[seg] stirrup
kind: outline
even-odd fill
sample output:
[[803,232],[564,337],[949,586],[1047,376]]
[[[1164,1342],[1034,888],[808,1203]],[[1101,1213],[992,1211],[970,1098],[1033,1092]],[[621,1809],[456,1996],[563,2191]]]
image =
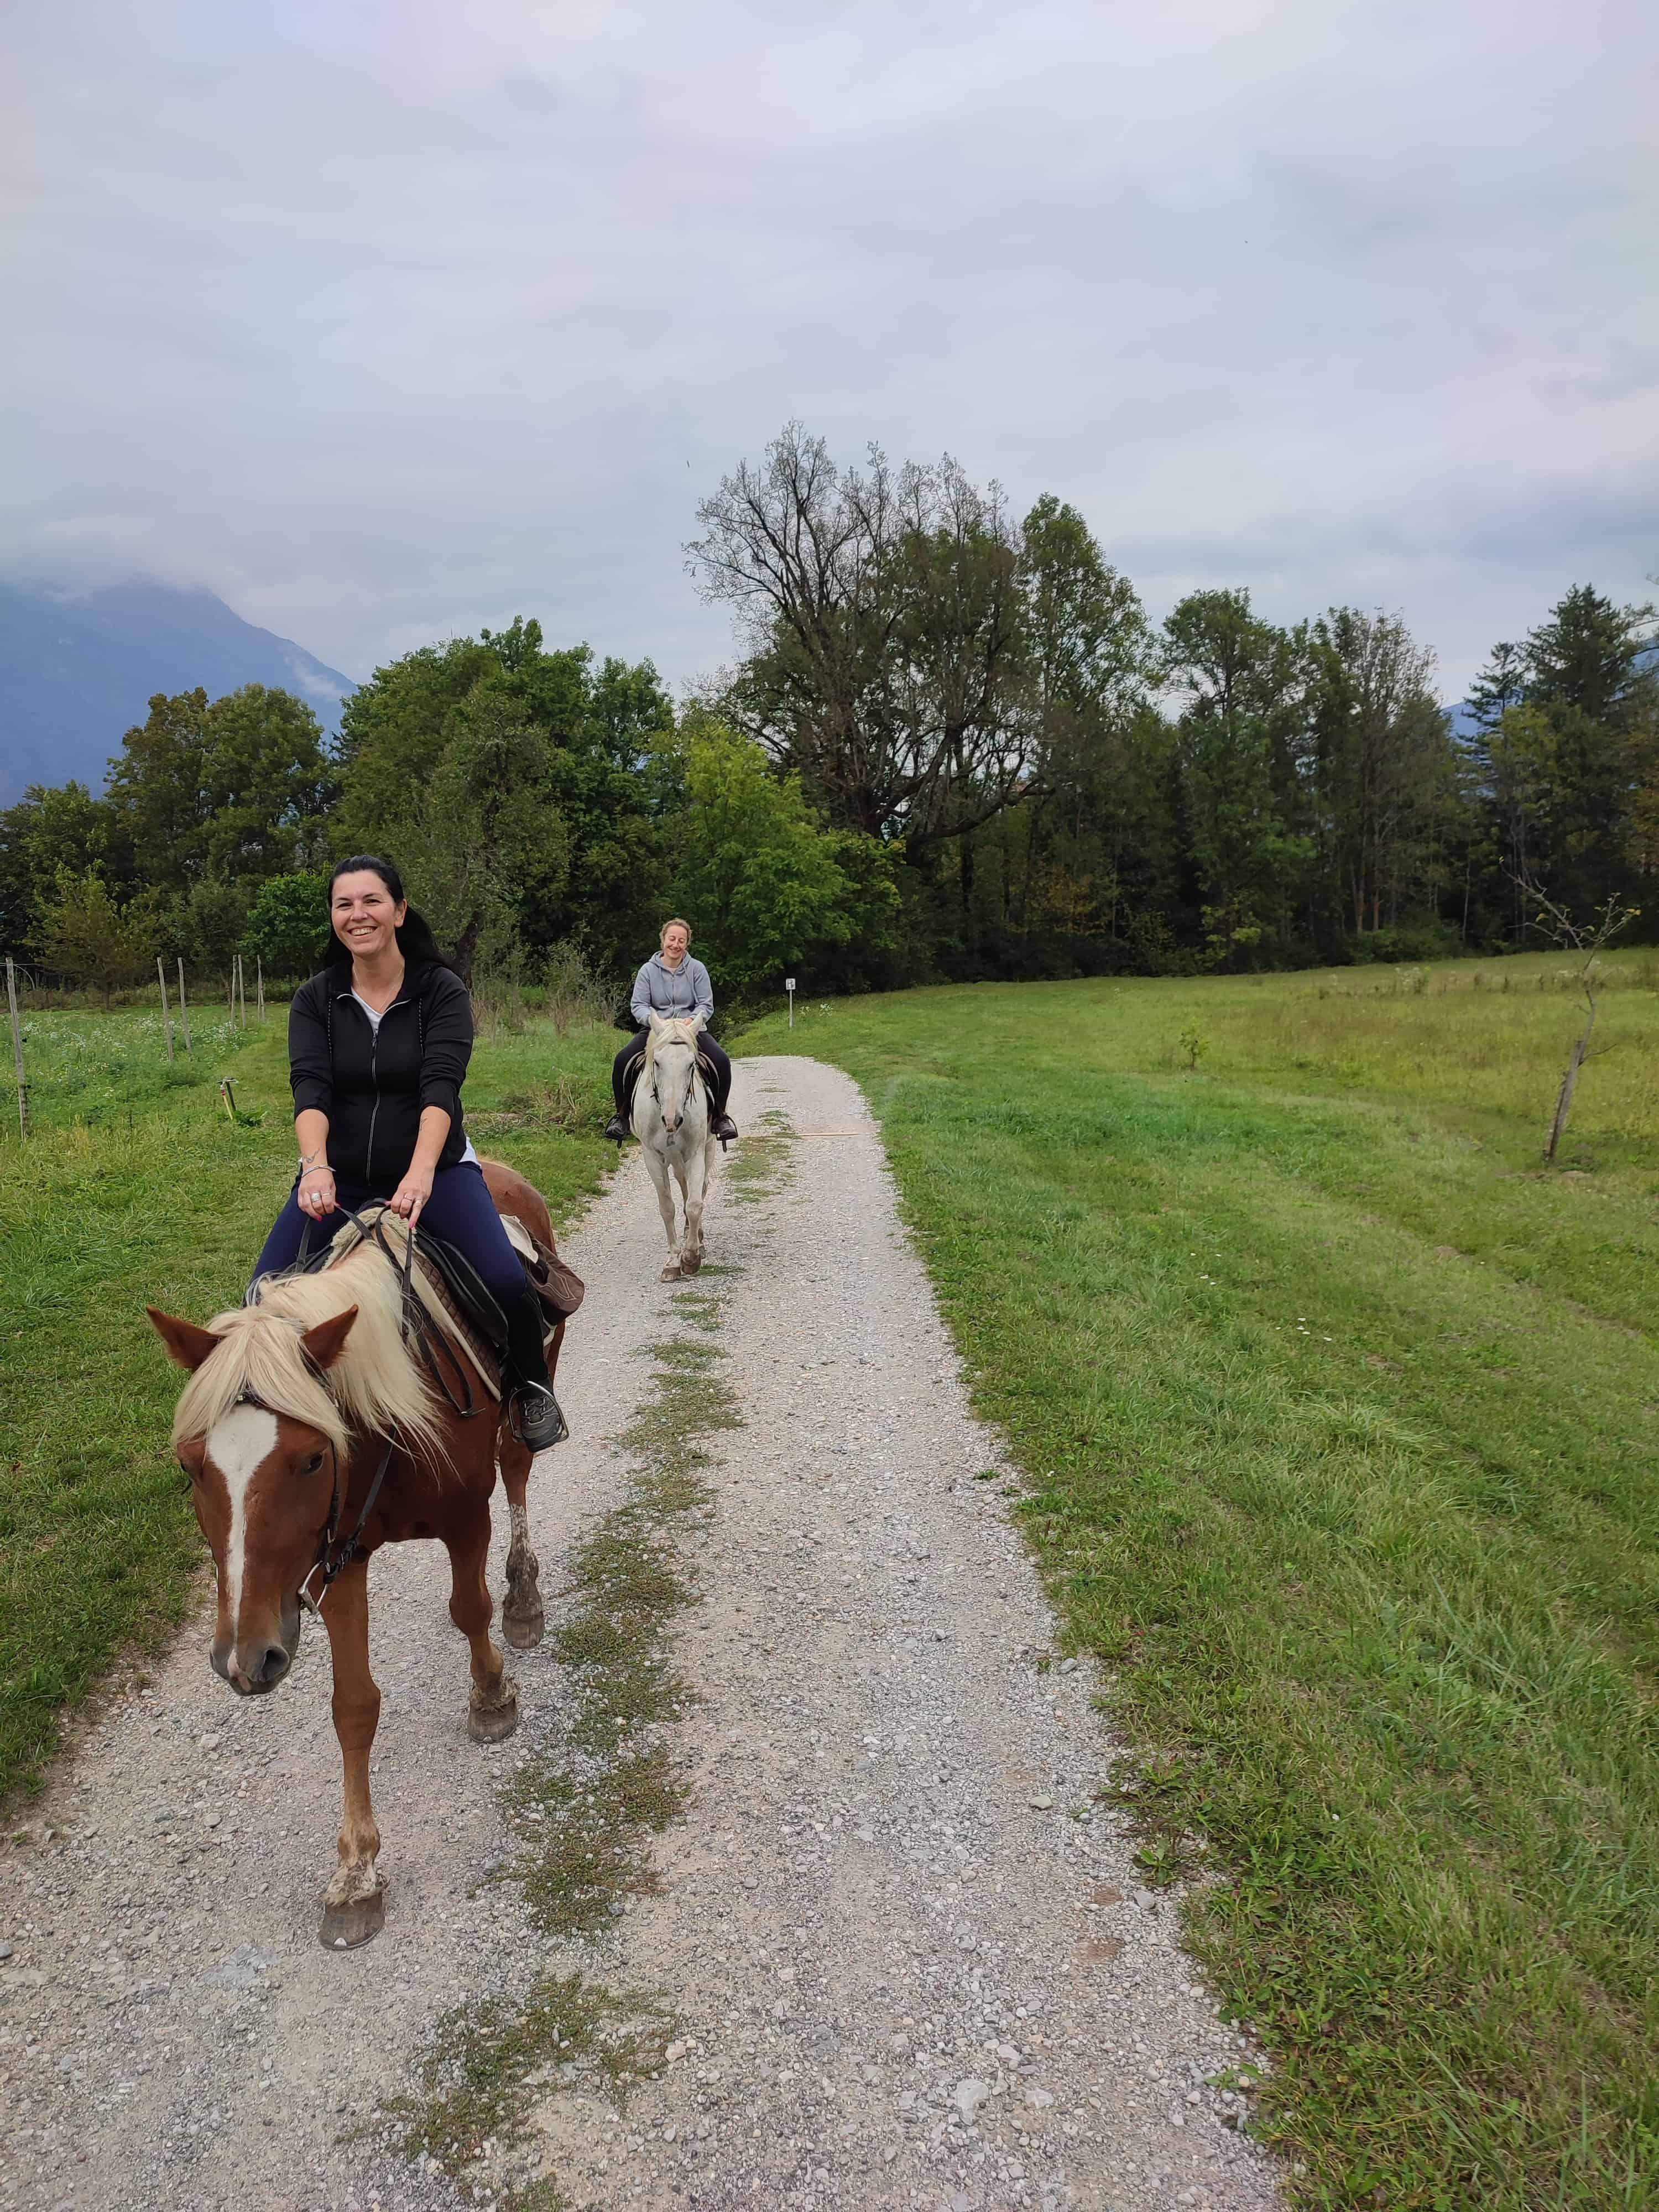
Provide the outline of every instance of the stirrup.
[[[510,1394],[507,1408],[508,1422],[514,1436],[532,1451],[539,1452],[568,1439],[570,1432],[559,1402],[550,1386],[532,1383],[517,1385]],[[540,1418],[532,1424],[532,1433],[527,1433],[525,1421],[527,1398],[546,1401],[535,1408]],[[544,1421],[548,1423],[551,1432],[542,1434]]]

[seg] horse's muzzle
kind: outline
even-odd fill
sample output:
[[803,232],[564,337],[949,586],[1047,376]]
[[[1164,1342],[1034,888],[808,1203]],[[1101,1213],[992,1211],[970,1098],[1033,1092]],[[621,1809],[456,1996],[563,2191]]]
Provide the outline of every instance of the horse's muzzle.
[[289,1672],[297,1652],[301,1619],[295,1604],[291,1622],[284,1607],[280,1638],[269,1634],[257,1635],[224,1645],[216,1640],[211,1648],[210,1661],[213,1669],[240,1696],[263,1696],[276,1687]]

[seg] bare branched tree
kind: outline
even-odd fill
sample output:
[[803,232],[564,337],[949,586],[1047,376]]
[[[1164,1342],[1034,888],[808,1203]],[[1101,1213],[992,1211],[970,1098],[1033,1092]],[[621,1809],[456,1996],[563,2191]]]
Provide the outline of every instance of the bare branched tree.
[[1531,878],[1514,878],[1534,911],[1531,927],[1553,943],[1571,952],[1580,963],[1577,982],[1585,1008],[1584,1025],[1573,1044],[1561,1084],[1543,1157],[1553,1163],[1568,1122],[1580,1070],[1592,1054],[1591,1042],[1603,979],[1599,956],[1613,939],[1639,917],[1639,912],[1612,895],[1586,923],[1579,923]]
[[790,423],[755,467],[744,461],[697,510],[703,533],[687,546],[688,567],[707,599],[732,605],[747,654],[718,702],[727,718],[760,740],[843,824],[877,836],[902,836],[913,845],[961,836],[1025,793],[1033,748],[1034,698],[1023,643],[1018,542],[996,487],[980,492],[948,457],[935,467],[894,466],[872,446],[863,469],[838,469],[822,440]]

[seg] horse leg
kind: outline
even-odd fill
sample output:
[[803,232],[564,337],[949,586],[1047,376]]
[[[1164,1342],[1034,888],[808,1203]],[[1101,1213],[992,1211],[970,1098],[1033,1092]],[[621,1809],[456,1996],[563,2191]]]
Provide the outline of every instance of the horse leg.
[[648,1151],[647,1163],[655,1189],[668,1246],[668,1255],[659,1279],[665,1281],[678,1280],[681,1271],[675,1208],[668,1164],[665,1157]]
[[319,1940],[329,1948],[352,1948],[372,1938],[384,1924],[383,1883],[376,1864],[380,1839],[372,1806],[369,1783],[370,1751],[378,1724],[381,1696],[370,1672],[368,1650],[368,1559],[360,1558],[346,1568],[332,1584],[323,1607],[333,1666],[332,1717],[343,1761],[343,1808],[337,1871],[325,1890]]
[[486,1570],[490,1526],[487,1501],[477,1501],[462,1528],[447,1538],[452,1569],[451,1618],[470,1643],[471,1656],[468,1733],[476,1742],[496,1743],[514,1733],[518,1724],[518,1710],[514,1684],[506,1673],[503,1655],[489,1634],[493,1608],[487,1584]]
[[532,1455],[503,1420],[498,1446],[499,1464],[508,1501],[511,1535],[506,1565],[507,1585],[501,1615],[505,1639],[516,1649],[531,1649],[539,1644],[544,1636],[545,1617],[539,1590],[539,1563],[529,1542],[526,1492]]
[[684,1232],[682,1247],[682,1267],[684,1273],[695,1275],[700,1269],[703,1260],[702,1218],[708,1169],[708,1145],[700,1145],[690,1151],[687,1164],[687,1176],[684,1191]]

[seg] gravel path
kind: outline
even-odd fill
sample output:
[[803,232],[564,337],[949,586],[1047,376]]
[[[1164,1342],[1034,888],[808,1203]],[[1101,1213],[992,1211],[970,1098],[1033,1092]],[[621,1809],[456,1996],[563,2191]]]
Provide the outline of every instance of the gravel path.
[[[427,2209],[504,2202],[512,2185],[544,2172],[573,2208],[922,2207],[928,2212],[1130,2212],[1176,2204],[1256,2212],[1279,2202],[1270,2162],[1232,2127],[1238,2100],[1208,2077],[1255,2058],[1218,2017],[1178,1946],[1174,1901],[1139,1888],[1128,1838],[1091,1802],[1110,1761],[1087,1662],[1047,1664],[1052,1621],[998,1485],[999,1438],[972,1419],[921,1266],[902,1235],[875,1127],[849,1079],[810,1060],[740,1060],[736,1109],[745,1129],[780,1114],[795,1133],[769,1196],[716,1183],[708,1223],[720,1363],[746,1425],[714,1441],[716,1512],[686,1551],[701,1595],[674,1626],[675,1658],[701,1699],[669,1733],[696,1785],[690,1812],[655,1847],[663,1884],[587,1942],[538,1936],[512,1882],[479,1882],[509,1848],[497,1785],[556,1737],[569,1691],[549,1650],[510,1655],[525,1720],[519,1737],[488,1751],[465,1740],[464,1645],[448,1625],[441,1553],[422,1545],[381,1553],[373,1571],[374,1662],[386,1698],[374,1770],[388,1887],[386,1933],[360,1953],[332,1956],[316,1942],[317,1898],[332,1864],[339,1788],[325,1641],[313,1631],[277,1696],[240,1705],[209,1674],[200,1620],[143,1692],[113,1698],[60,1769],[27,1842],[0,1859],[0,2208]],[[459,2181],[403,2160],[380,2112],[412,2087],[440,2015],[460,1999],[513,1998],[548,1967],[659,1993],[678,2016],[668,2066],[618,2110],[580,2069],[549,2069],[533,2106],[529,2148],[492,2145]],[[589,1287],[562,1377],[574,1438],[536,1470],[531,1523],[550,1600],[577,1528],[624,1496],[629,1462],[613,1441],[645,1393],[658,1345],[683,1332],[643,1166],[633,1154],[567,1249]]]

